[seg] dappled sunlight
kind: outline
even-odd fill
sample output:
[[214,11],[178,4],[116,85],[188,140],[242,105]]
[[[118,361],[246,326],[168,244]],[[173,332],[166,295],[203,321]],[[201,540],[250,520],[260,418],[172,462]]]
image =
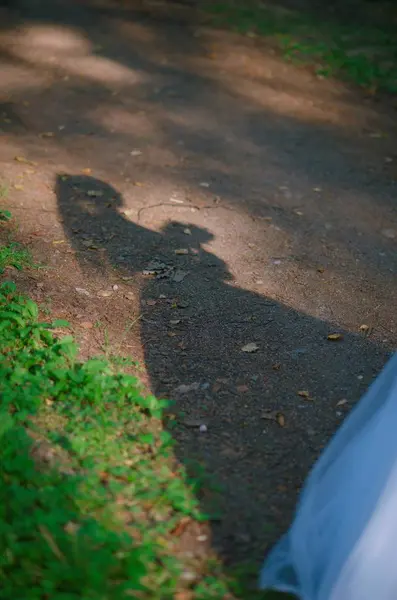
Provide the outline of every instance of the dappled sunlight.
[[[384,194],[377,199],[361,179],[356,140],[345,141],[352,128],[377,121],[375,109],[354,106],[353,97],[339,83],[318,81],[304,69],[297,69],[250,42],[246,45],[225,34],[205,34],[190,39],[186,48],[177,44],[155,25],[111,21],[114,33],[120,36],[114,49],[72,25],[27,25],[0,35],[0,43],[9,59],[2,82],[12,99],[14,113],[26,116],[24,128],[12,129],[12,117],[7,134],[7,148],[2,149],[10,179],[19,200],[28,205],[30,196],[49,210],[54,201],[51,179],[58,169],[77,173],[89,168],[95,176],[109,181],[124,195],[125,205],[118,210],[120,218],[137,225],[138,219],[148,230],[159,232],[173,217],[183,221],[190,215],[197,224],[208,222],[214,230],[213,252],[229,265],[240,287],[271,298],[317,318],[331,318],[326,307],[330,297],[335,305],[333,316],[346,323],[364,276],[374,284],[381,280],[377,256],[366,257],[368,239],[379,245],[379,253],[385,253],[381,231],[385,226],[385,211],[378,208],[390,200]],[[338,263],[326,269],[332,273],[332,284],[323,283],[314,266],[338,246],[341,250]],[[35,182],[25,176],[26,166],[14,161],[16,155],[34,162]],[[355,283],[345,282],[346,272],[356,270]],[[360,174],[349,189],[350,171]],[[43,101],[47,111],[37,111]],[[31,187],[41,188],[32,195]]]
[[368,109],[366,114],[362,107],[357,111],[357,99],[350,96],[343,84],[333,81],[319,80],[305,68],[288,63],[267,46],[241,45],[241,38],[236,37],[231,43],[226,36],[205,32],[199,38],[208,50],[206,59],[188,59],[191,64],[210,77],[220,81],[232,94],[237,94],[249,102],[254,102],[257,107],[269,110],[280,116],[287,116],[309,122],[329,124],[347,129],[367,125],[368,118],[375,118],[375,113]]
[[115,84],[126,86],[141,83],[146,79],[144,75],[128,67],[122,65],[118,62],[95,54],[96,48],[81,32],[75,31],[71,28],[52,25],[44,26],[31,25],[12,32],[0,34],[0,45],[7,48],[7,52],[17,58],[35,66],[50,67],[60,69],[69,74],[108,85]]
[[74,31],[69,27],[50,25],[32,25],[19,28],[10,35],[2,37],[12,44],[13,51],[22,53],[28,49],[39,58],[46,57],[50,59],[57,56],[61,56],[65,55],[78,57],[89,53],[92,48],[92,43],[84,36],[80,32]]
[[135,110],[131,108],[127,108],[103,104],[92,111],[89,116],[92,121],[98,123],[106,130],[112,133],[119,133],[124,135],[129,134],[133,136],[154,136],[159,133],[157,123],[151,114],[147,114],[142,110]]
[[58,65],[67,71],[71,74],[107,84],[118,84],[122,86],[134,85],[142,82],[146,79],[145,75],[135,72],[129,68],[124,67],[115,61],[98,56],[82,56],[76,60],[68,57],[58,61]]

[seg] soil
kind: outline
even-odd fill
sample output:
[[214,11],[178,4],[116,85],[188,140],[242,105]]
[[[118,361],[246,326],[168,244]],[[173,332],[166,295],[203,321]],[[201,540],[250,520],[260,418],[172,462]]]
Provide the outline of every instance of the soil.
[[111,357],[130,356],[141,365],[135,369],[151,392],[174,400],[171,411],[175,421],[176,453],[191,474],[202,467],[221,487],[215,494],[208,485],[200,498],[205,511],[217,504],[218,516],[212,518],[213,545],[228,561],[259,560],[288,524],[303,480],[321,449],[386,361],[397,341],[395,302],[397,288],[396,121],[392,100],[376,101],[337,82],[317,79],[310,70],[287,64],[268,43],[207,27],[200,13],[186,3],[32,1],[0,9],[1,106],[0,174],[10,191],[1,204],[12,211],[19,225],[18,238],[30,247],[36,260],[45,267],[16,277],[40,305],[44,315],[70,320],[84,357],[105,353]]

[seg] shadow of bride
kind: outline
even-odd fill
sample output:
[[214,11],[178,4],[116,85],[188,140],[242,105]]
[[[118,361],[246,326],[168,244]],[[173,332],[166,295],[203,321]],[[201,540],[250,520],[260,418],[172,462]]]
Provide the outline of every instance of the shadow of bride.
[[[274,299],[237,287],[226,264],[210,250],[212,235],[207,228],[188,223],[170,222],[156,232],[128,219],[122,214],[123,198],[112,186],[90,176],[60,175],[57,180],[56,193],[65,231],[77,252],[82,271],[106,274],[105,263],[130,274],[139,285],[142,313],[140,335],[150,386],[154,394],[174,400],[171,418],[177,457],[194,477],[203,470],[221,486],[216,490],[205,482],[198,494],[204,510],[210,513],[215,547],[228,559],[234,561],[249,558],[261,559],[266,549],[288,524],[300,486],[313,461],[350,408],[386,361],[388,352],[363,336],[344,331],[341,343],[332,343],[326,338],[334,326],[284,305]],[[101,245],[102,253],[88,250],[91,243]]]

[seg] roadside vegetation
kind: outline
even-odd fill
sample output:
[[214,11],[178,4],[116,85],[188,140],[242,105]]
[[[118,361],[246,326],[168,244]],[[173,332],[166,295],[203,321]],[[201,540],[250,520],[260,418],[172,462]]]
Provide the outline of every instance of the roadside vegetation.
[[[276,45],[287,59],[300,64],[310,65],[319,77],[338,77],[364,88],[373,94],[379,92],[397,93],[397,14],[394,6],[380,3],[362,4],[362,15],[358,13],[356,19],[345,20],[337,17],[337,12],[331,13],[328,6],[321,13],[303,9],[290,9],[257,0],[221,0],[214,2],[205,2],[206,10],[211,14],[214,24],[231,28],[241,33],[265,38]],[[375,15],[372,21],[371,12]]]

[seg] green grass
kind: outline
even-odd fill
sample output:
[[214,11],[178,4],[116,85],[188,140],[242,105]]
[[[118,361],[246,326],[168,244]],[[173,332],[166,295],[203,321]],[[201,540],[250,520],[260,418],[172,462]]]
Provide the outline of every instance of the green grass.
[[193,487],[173,461],[171,437],[160,427],[164,402],[143,395],[137,380],[126,373],[115,373],[108,362],[99,359],[81,363],[76,360],[77,349],[70,335],[57,339],[51,330],[68,326],[65,322],[38,323],[38,306],[28,298],[19,294],[12,283],[4,283],[0,288],[0,397],[0,459],[2,466],[0,485],[0,578],[3,598],[22,597],[29,588],[29,598],[151,598],[172,598],[180,585],[180,575],[188,568],[198,573],[195,597],[224,597],[221,580],[205,565],[185,564],[174,557],[174,541],[172,533],[182,518],[202,519]]
[[[116,367],[106,358],[80,362],[73,338],[67,334],[68,323],[60,320],[49,323],[39,322],[39,308],[28,296],[19,293],[13,282],[2,282],[0,286],[0,504],[0,600],[27,598],[31,600],[119,600],[123,599],[164,600],[178,598],[189,600],[275,598],[252,591],[252,572],[246,568],[226,574],[217,556],[206,560],[177,554],[178,538],[174,533],[181,521],[204,521],[197,499],[200,478],[190,482],[174,458],[172,437],[162,426],[166,402],[144,394],[137,379]],[[22,247],[9,245],[0,247],[3,269],[11,265],[21,268],[28,261]],[[194,582],[183,577],[187,572],[195,574]]]
[[20,270],[24,267],[31,265],[31,259],[30,254],[24,247],[19,244],[15,242],[11,242],[6,245],[0,246],[0,274],[3,273],[6,268],[11,266],[19,270]]
[[333,76],[340,77],[372,91],[397,92],[397,18],[390,8],[385,11],[381,26],[377,25],[360,24],[360,15],[357,15],[357,22],[353,25],[344,25],[328,15],[325,10],[320,16],[304,10],[291,11],[255,0],[224,0],[216,2],[204,2],[204,6],[212,15],[215,24],[232,28],[242,33],[261,36],[269,39],[279,47],[286,58],[304,64],[311,64],[319,76],[328,77]]

